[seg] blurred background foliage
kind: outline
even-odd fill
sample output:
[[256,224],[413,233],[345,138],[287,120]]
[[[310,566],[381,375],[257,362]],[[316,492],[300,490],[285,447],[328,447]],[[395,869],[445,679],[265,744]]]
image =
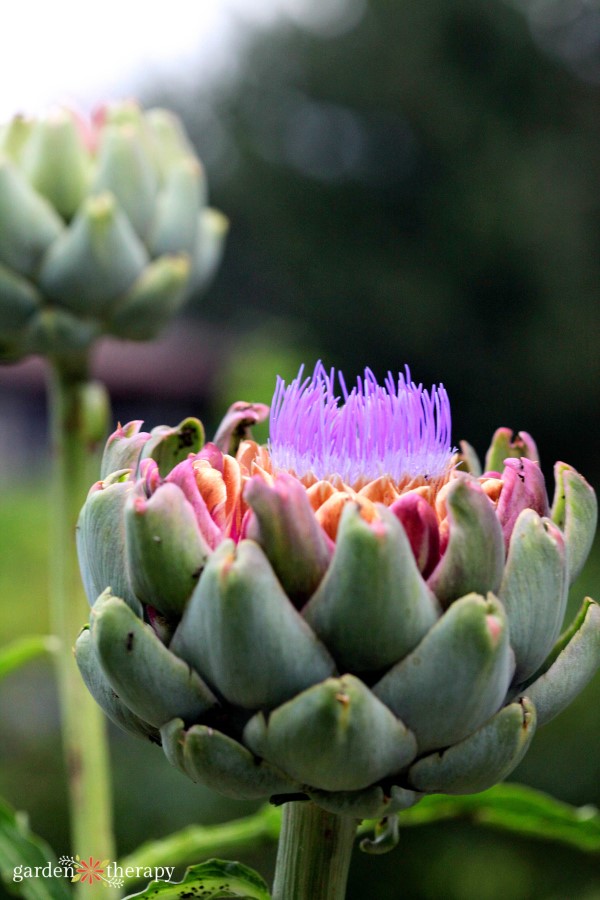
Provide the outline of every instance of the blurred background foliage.
[[[350,379],[369,364],[379,376],[409,364],[416,381],[444,381],[453,403],[454,441],[465,437],[483,454],[493,430],[501,424],[533,433],[548,477],[555,459],[565,459],[600,486],[597,421],[600,391],[600,10],[588,0],[346,0],[296,0],[273,29],[246,31],[236,63],[218,83],[146,84],[140,100],[146,105],[166,104],[182,116],[207,167],[212,202],[230,217],[232,226],[224,262],[213,288],[187,311],[206,339],[171,360],[165,374],[152,378],[152,345],[147,346],[147,390],[132,392],[112,381],[115,419],[146,418],[149,426],[197,413],[213,428],[227,403],[239,398],[269,402],[276,373],[292,378],[301,362],[341,366]],[[492,834],[458,822],[403,833],[399,849],[383,859],[355,853],[348,898],[439,900],[599,900],[600,859],[541,843]],[[27,449],[32,435],[43,446],[38,397],[30,409],[23,448],[17,454],[6,432],[0,444],[0,488],[0,636],[46,631],[47,504],[44,457]],[[54,697],[48,665],[41,664],[7,680],[0,689],[0,794],[30,812],[33,826],[62,853],[68,841]],[[223,799],[192,785],[168,766],[157,749],[115,732],[112,742],[119,851],[194,821],[216,821],[246,813],[251,806]],[[540,733],[512,780],[522,781],[574,804],[600,803],[600,683],[598,679],[571,708]],[[586,592],[600,600],[600,546],[573,590],[572,611]],[[187,403],[172,402],[184,374],[204,356],[208,373]],[[270,873],[275,856],[271,849],[244,860]],[[29,464],[19,480],[8,466],[9,450]],[[8,410],[7,392],[23,406],[27,395],[4,380],[4,410]]]

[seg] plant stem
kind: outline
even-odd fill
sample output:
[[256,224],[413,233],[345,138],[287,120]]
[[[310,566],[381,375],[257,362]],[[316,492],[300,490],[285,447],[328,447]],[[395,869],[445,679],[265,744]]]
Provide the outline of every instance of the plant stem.
[[[112,833],[112,801],[105,719],[89,693],[77,669],[72,650],[79,628],[89,619],[89,607],[81,584],[75,540],[78,515],[89,488],[98,475],[97,449],[105,434],[108,418],[108,402],[102,387],[88,380],[87,356],[55,357],[51,362],[48,397],[52,456],[52,501],[50,539],[51,561],[50,607],[52,629],[62,645],[56,655],[58,688],[61,712],[63,747],[69,790],[72,852],[86,858],[114,859],[115,851]],[[103,884],[85,885],[80,894],[90,900],[92,891],[100,896]]]
[[284,805],[281,832],[279,842],[273,891],[273,900],[342,900],[345,896],[348,873],[356,829],[356,819],[326,812],[311,802],[292,801]]

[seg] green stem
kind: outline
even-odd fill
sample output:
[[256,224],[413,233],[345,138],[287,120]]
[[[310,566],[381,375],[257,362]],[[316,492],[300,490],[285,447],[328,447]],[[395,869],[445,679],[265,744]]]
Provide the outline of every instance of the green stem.
[[327,812],[310,802],[292,801],[284,806],[281,832],[279,842],[273,891],[273,900],[342,900],[345,896],[348,873],[356,829],[356,820]]
[[[108,418],[108,403],[101,387],[88,381],[87,357],[54,358],[51,363],[49,383],[49,414],[53,465],[50,545],[51,555],[51,622],[53,631],[61,645],[56,657],[64,755],[68,781],[72,850],[83,858],[114,859],[115,851],[112,833],[112,802],[105,720],[85,686],[75,663],[72,648],[79,629],[89,619],[89,607],[81,584],[75,541],[77,519],[88,490],[98,476],[97,448],[104,435]],[[91,892],[102,894],[102,884],[92,887],[86,884],[80,895],[91,900]]]

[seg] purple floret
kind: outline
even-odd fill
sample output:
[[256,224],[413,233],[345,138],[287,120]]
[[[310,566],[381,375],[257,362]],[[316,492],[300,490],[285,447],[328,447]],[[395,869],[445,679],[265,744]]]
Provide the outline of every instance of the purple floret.
[[[382,387],[368,367],[349,392],[341,373],[332,368],[328,373],[319,360],[312,375],[303,379],[304,365],[289,386],[279,376],[271,405],[269,449],[275,469],[292,471],[299,477],[311,474],[320,479],[339,477],[351,486],[386,474],[398,482],[408,478],[422,477],[437,478],[447,470],[453,450],[451,446],[451,418],[449,400],[442,384],[429,391],[411,381],[409,367],[395,379],[389,371]],[[340,389],[336,395],[336,376]]]

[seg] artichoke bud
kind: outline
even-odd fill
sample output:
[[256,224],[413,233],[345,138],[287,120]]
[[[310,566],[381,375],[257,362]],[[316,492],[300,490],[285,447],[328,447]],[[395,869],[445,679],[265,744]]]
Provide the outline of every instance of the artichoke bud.
[[397,518],[387,508],[377,505],[378,518],[370,522],[365,521],[357,504],[347,503],[342,513],[334,556],[323,580],[304,611],[304,616],[315,632],[331,650],[341,670],[374,671],[390,665],[415,647],[434,624],[440,614],[438,603],[419,573],[409,542]]
[[[207,284],[219,265],[228,222],[222,214],[208,207],[204,170],[176,117],[158,109],[144,114],[135,103],[123,103],[101,109],[88,123],[67,108],[39,121],[17,117],[0,131],[0,266],[4,270],[0,278],[0,359],[17,359],[30,353],[65,354],[87,348],[99,335],[107,333],[128,339],[143,340],[153,337],[180,308],[188,296]],[[69,327],[70,340],[63,338],[67,327],[53,328],[37,321],[57,308],[72,314],[85,328]],[[21,276],[27,279],[26,287],[14,280]],[[23,297],[36,297],[35,308]]]
[[333,673],[336,669],[332,658],[288,599],[260,547],[251,540],[243,540],[237,545],[226,539],[211,556],[195,591],[185,610],[171,645],[172,650],[197,670],[228,702],[244,708],[271,708]]
[[257,541],[263,549],[285,591],[296,606],[302,606],[317,588],[329,564],[330,552],[325,534],[317,522],[303,486],[297,479],[284,473],[276,476],[272,487],[260,476],[256,476],[247,483],[244,496],[254,513],[248,525],[247,536]]
[[526,458],[533,461],[539,462],[538,450],[534,440],[527,432],[521,432],[514,438],[512,430],[502,426],[494,434],[485,458],[484,472],[502,472],[505,460],[509,458],[521,459]]
[[205,434],[203,425],[198,419],[190,417],[183,420],[176,427],[158,426],[153,429],[143,447],[141,459],[152,459],[157,463],[160,476],[164,478],[180,463],[190,455],[199,452],[204,444]]
[[127,559],[131,585],[136,596],[146,604],[153,606],[168,619],[175,616],[179,617],[197,582],[209,554],[209,549],[199,531],[193,509],[177,485],[165,483],[148,499],[130,494],[125,509],[125,520]]
[[556,487],[551,513],[552,520],[563,530],[567,549],[570,583],[572,584],[580,573],[591,548],[596,528],[598,515],[596,494],[586,480],[570,466],[558,461],[554,468]]
[[[259,448],[246,431],[268,411],[262,404],[233,404],[212,442],[205,444],[203,426],[194,419],[142,433],[140,421],[119,426],[106,445],[102,479],[91,490],[79,519],[78,545],[85,588],[94,608],[76,651],[84,680],[106,713],[130,732],[160,738],[168,760],[186,775],[225,794],[250,799],[279,794],[306,796],[326,810],[345,816],[389,817],[431,792],[466,793],[484,790],[507,776],[523,757],[537,724],[548,722],[585,687],[600,661],[600,606],[588,599],[572,625],[559,637],[569,587],[590,548],[597,516],[594,491],[571,467],[557,463],[555,496],[551,511],[533,440],[503,428],[496,433],[483,476],[459,470],[451,442],[449,400],[442,386],[429,392],[403,374],[379,384],[369,369],[353,388],[318,363],[312,376],[299,375],[289,386],[279,379],[271,407],[269,444]],[[165,171],[186,155],[174,130]],[[374,841],[373,852],[394,840],[391,832]]]

